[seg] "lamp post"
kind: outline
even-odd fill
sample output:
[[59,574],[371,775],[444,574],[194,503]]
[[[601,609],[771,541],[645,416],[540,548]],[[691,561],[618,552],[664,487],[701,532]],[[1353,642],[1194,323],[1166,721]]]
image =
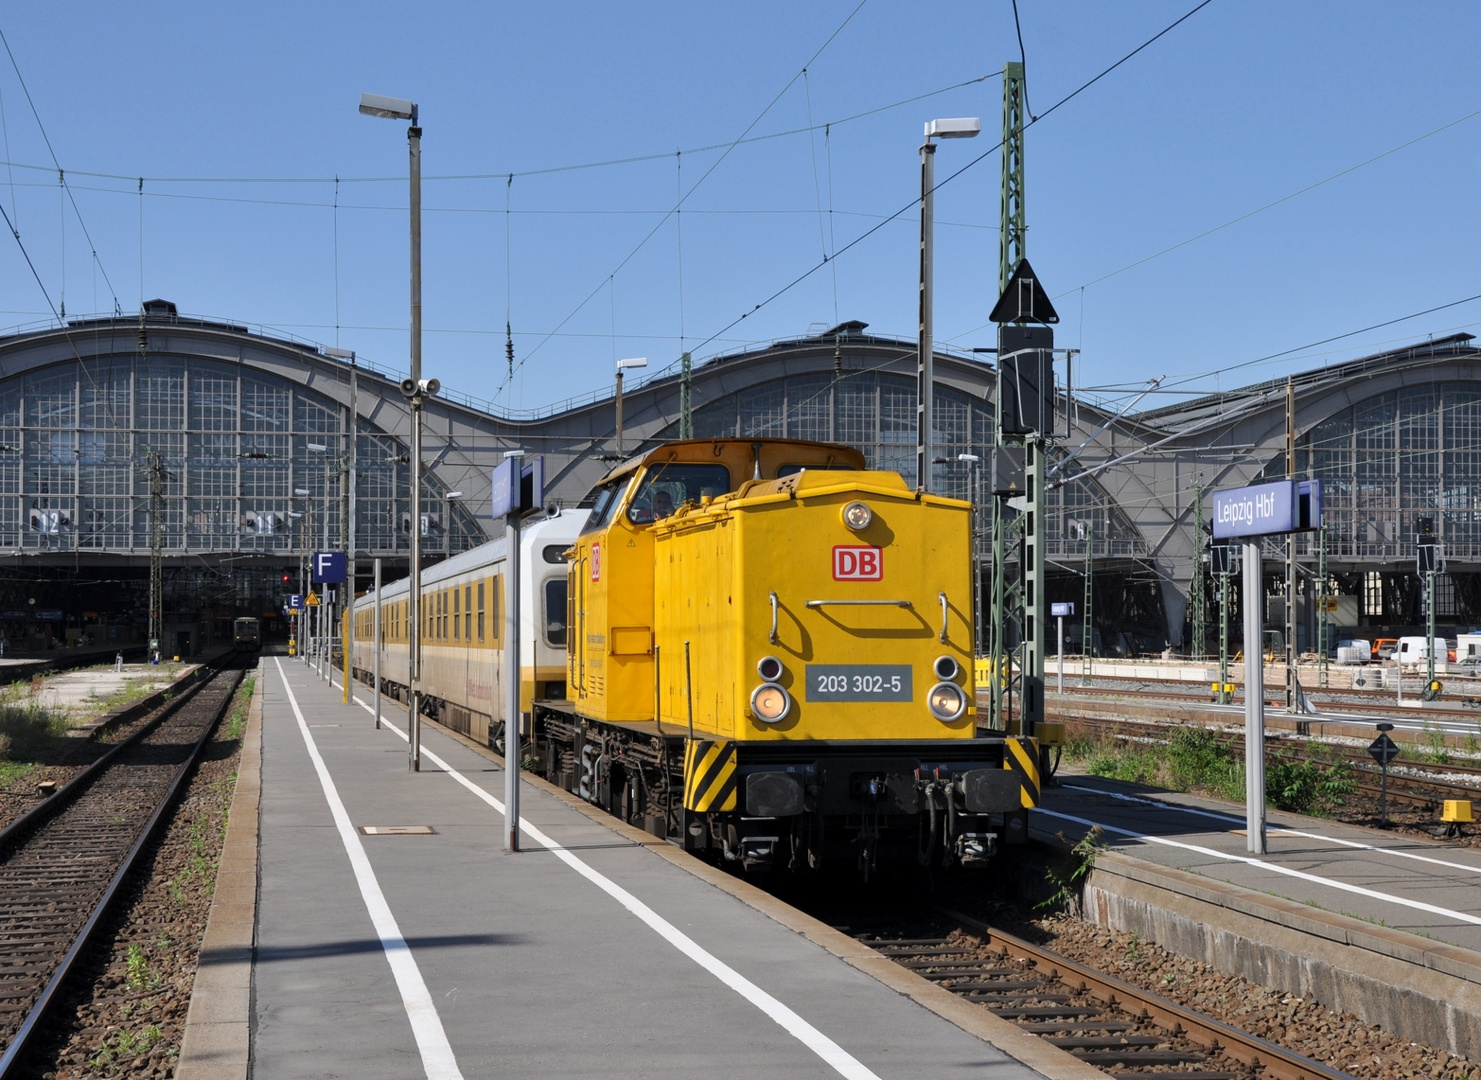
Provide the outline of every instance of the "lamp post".
[[981,130],[980,118],[933,119],[925,124],[925,140],[920,149],[921,163],[920,265],[919,276],[917,447],[917,486],[923,493],[930,490],[930,477],[934,460],[933,441],[933,239],[935,138],[974,138]]
[[[327,678],[328,667],[327,658],[330,634],[334,625],[333,606],[330,600],[330,586],[325,582],[321,599],[321,609],[316,615],[319,626],[319,645],[326,655],[322,657],[316,652],[322,675]],[[319,551],[329,551],[329,468],[328,447],[324,444],[309,442],[305,446],[309,452],[321,455],[323,474],[322,498],[325,504],[322,514],[322,537]]]
[[444,532],[444,545],[445,557],[451,557],[452,514],[451,505],[454,501],[462,499],[464,494],[462,491],[449,491],[444,494],[445,509]]
[[299,575],[300,593],[304,598],[305,609],[300,618],[300,635],[299,646],[301,658],[307,663],[313,647],[313,624],[312,613],[307,610],[307,597],[312,591],[312,584],[306,571],[308,558],[313,542],[311,492],[305,488],[293,488],[294,497],[304,499],[305,509],[303,516],[305,524],[301,533],[300,552],[300,571]]
[[359,111],[367,115],[408,121],[410,236],[410,376],[402,390],[409,399],[411,415],[411,513],[413,524],[410,541],[408,590],[409,763],[413,772],[420,769],[420,627],[419,622],[421,534],[422,410],[425,395],[437,391],[421,378],[421,182],[419,107],[412,101],[362,93]]
[[980,498],[978,468],[981,459],[979,455],[970,453],[958,453],[957,461],[968,463],[971,510],[971,555],[973,596],[974,630],[974,656],[980,654],[981,608],[980,563],[978,548],[979,523],[978,518],[978,507]]
[[[300,600],[300,605],[296,613],[296,621],[297,625],[295,643],[297,657],[302,659],[303,655],[305,637],[304,632],[304,613],[303,600],[304,588],[303,555],[301,549],[299,565],[298,584]],[[303,518],[303,512],[288,510],[288,516],[290,520]]]
[[620,460],[624,452],[623,435],[623,394],[624,370],[634,368],[645,368],[648,363],[647,357],[637,357],[618,360],[616,366],[616,389],[615,396],[616,418],[616,449]]

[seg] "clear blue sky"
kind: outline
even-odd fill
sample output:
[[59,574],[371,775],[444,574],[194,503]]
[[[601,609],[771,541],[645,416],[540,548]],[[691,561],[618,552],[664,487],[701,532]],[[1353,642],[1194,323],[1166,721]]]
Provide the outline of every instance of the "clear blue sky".
[[[0,56],[6,158],[0,196],[54,301],[78,314],[164,296],[186,312],[224,317],[354,349],[386,368],[405,369],[407,329],[406,125],[357,114],[362,89],[417,100],[425,133],[425,370],[451,386],[520,410],[608,387],[614,357],[648,355],[655,370],[694,347],[697,358],[853,318],[903,338],[915,335],[915,208],[716,339],[722,327],[916,197],[922,121],[939,116],[981,115],[984,136],[940,148],[938,178],[994,147],[1001,124],[1000,68],[1019,53],[1010,1],[921,2],[825,0],[813,3],[50,4],[9,7],[0,22],[97,249],[100,271],[52,170],[50,156],[8,58]],[[1157,375],[1203,377],[1183,388],[1224,388],[1481,323],[1481,300],[1272,362],[1230,370],[1262,356],[1481,293],[1473,257],[1480,115],[1106,281],[1104,276],[1481,110],[1480,74],[1462,56],[1481,30],[1481,8],[1468,4],[1214,2],[1028,132],[1028,254],[1063,314],[1058,342],[1083,348],[1080,377],[1108,395]],[[1031,107],[1039,113],[1194,6],[1194,1],[1020,3]],[[986,317],[996,293],[999,162],[995,151],[937,195],[937,338],[961,347],[993,343]],[[47,316],[47,305],[16,244],[0,235],[0,325],[25,324]],[[518,372],[506,386],[505,310],[513,325]],[[982,77],[990,78],[856,120],[840,120]],[[808,127],[832,128],[711,150],[737,139]],[[659,159],[597,168],[541,171],[647,154]],[[700,177],[679,222],[663,216]]]

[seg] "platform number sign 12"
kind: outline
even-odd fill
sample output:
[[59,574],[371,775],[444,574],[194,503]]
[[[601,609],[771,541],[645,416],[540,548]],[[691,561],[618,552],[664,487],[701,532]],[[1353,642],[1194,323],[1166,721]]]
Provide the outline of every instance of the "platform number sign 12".
[[833,579],[839,581],[855,580],[862,581],[881,581],[883,576],[882,559],[882,551],[879,547],[865,546],[847,546],[842,545],[833,547]]

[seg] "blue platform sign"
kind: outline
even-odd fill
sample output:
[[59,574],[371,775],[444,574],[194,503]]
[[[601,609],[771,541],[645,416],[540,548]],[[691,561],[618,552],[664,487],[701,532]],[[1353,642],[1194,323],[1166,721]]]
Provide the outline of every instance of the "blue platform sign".
[[1213,493],[1213,538],[1218,540],[1286,533],[1298,528],[1298,483],[1293,480],[1281,480]]
[[346,579],[346,555],[342,552],[317,552],[312,555],[312,583],[343,584]]
[[296,613],[302,611],[304,607],[304,597],[300,594],[290,594],[285,613],[291,612]]
[[511,514],[527,512],[540,509],[544,498],[544,463],[543,454],[527,457],[508,457],[493,470],[492,479],[490,516],[495,519],[505,518]]
[[518,496],[519,458],[509,457],[494,468],[492,475],[491,508],[491,518],[501,518],[507,516],[514,508]]

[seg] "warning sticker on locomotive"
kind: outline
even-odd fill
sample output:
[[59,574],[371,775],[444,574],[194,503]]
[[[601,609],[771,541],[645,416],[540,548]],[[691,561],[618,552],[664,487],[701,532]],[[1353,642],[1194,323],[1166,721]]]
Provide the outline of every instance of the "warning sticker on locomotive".
[[907,702],[913,700],[912,670],[910,665],[845,664],[841,665],[811,664],[805,666],[806,687],[805,700],[811,702]]
[[883,578],[882,563],[882,549],[871,546],[852,546],[841,545],[833,547],[833,578],[838,581],[849,580],[879,581]]

